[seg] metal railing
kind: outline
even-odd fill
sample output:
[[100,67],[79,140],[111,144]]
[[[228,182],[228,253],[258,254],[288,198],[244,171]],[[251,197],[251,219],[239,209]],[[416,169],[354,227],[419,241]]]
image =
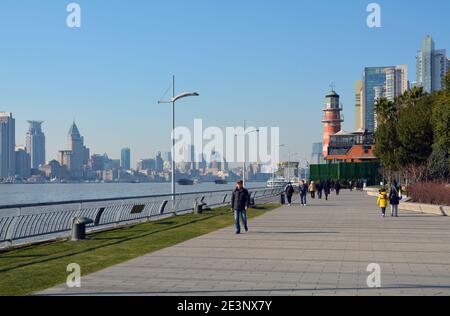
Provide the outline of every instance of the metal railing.
[[[174,215],[192,212],[196,201],[206,203],[208,207],[213,208],[230,204],[232,191],[228,190],[212,191],[177,194],[173,203],[172,194],[122,198],[56,202],[5,206],[0,206],[0,248],[7,248],[17,244],[40,242],[57,238],[67,238],[70,234],[73,219],[77,217],[86,217],[95,221],[87,226],[87,232],[112,228],[137,222],[144,222]],[[281,193],[282,188],[258,188],[249,190],[252,198],[256,200],[276,196]]]

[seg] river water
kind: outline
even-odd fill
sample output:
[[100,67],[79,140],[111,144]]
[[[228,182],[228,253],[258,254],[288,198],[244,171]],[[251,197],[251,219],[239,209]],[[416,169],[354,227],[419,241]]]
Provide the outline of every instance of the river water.
[[[22,204],[53,202],[81,200],[100,199],[128,197],[166,194],[170,194],[171,190],[171,183],[143,183],[137,184],[129,183],[111,184],[97,183],[93,184],[83,183],[77,183],[75,184],[0,184],[0,206]],[[181,186],[177,185],[177,193],[182,193],[208,191],[231,190],[234,188],[234,184],[218,185],[214,183],[200,183],[192,186]],[[256,188],[265,187],[266,183],[248,183],[247,188]]]

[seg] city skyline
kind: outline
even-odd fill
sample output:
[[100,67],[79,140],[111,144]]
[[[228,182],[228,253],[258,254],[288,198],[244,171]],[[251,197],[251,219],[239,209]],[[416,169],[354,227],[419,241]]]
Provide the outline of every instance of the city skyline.
[[[443,0],[421,9],[408,5],[407,1],[390,2],[381,0],[383,24],[381,29],[369,29],[366,24],[366,1],[355,1],[350,4],[301,4],[289,1],[283,6],[273,3],[220,4],[218,8],[207,3],[190,5],[180,2],[179,7],[193,16],[177,14],[175,26],[170,26],[155,12],[166,12],[167,6],[159,1],[129,7],[113,6],[108,17],[102,15],[99,5],[80,0],[83,11],[83,28],[69,31],[64,25],[65,11],[55,4],[30,4],[27,9],[8,0],[9,17],[1,14],[0,27],[14,30],[4,36],[7,46],[0,64],[5,71],[0,79],[5,91],[0,94],[0,110],[13,112],[16,119],[16,145],[24,144],[28,119],[44,120],[47,140],[47,157],[55,157],[64,144],[67,125],[74,117],[88,138],[86,145],[96,153],[107,153],[119,158],[121,148],[131,147],[132,161],[155,155],[159,151],[168,151],[170,143],[170,110],[155,103],[170,85],[170,74],[177,73],[179,90],[197,90],[202,93],[202,98],[186,102],[178,108],[177,125],[191,126],[195,118],[201,117],[211,126],[239,126],[232,114],[238,108],[253,126],[280,126],[282,142],[303,152],[305,157],[310,157],[312,143],[321,141],[321,110],[329,82],[333,81],[344,105],[344,130],[355,130],[354,82],[361,77],[362,70],[367,66],[407,64],[410,70],[409,81],[415,81],[416,54],[426,34],[432,35],[438,47],[450,47],[443,16],[449,4]],[[183,42],[176,50],[171,50],[166,39],[167,35],[182,39],[192,34],[200,38],[192,43]],[[31,12],[40,12],[44,18],[30,33],[27,22]],[[124,31],[133,35],[128,37],[110,22],[127,20]],[[331,35],[330,30],[337,18],[344,32]],[[397,23],[406,18],[422,18],[420,25]],[[30,47],[41,48],[46,54],[36,52],[36,58],[25,59],[30,53]],[[157,30],[158,26],[169,27],[163,37]],[[231,28],[227,22],[232,16],[237,24]],[[298,127],[311,132],[298,136]],[[320,11],[321,20],[314,20],[308,15],[317,16]],[[323,50],[330,45],[336,48],[332,52]],[[148,12],[148,19],[138,11]],[[259,15],[250,14],[255,7]],[[234,92],[230,95],[224,94],[222,90]],[[207,55],[203,52],[205,48],[211,49]],[[144,38],[150,44],[140,44]],[[272,23],[264,23],[270,16]],[[20,87],[27,88],[25,95]],[[201,13],[195,10],[201,5]],[[240,11],[233,10],[238,4]],[[93,39],[100,39],[95,45]]]

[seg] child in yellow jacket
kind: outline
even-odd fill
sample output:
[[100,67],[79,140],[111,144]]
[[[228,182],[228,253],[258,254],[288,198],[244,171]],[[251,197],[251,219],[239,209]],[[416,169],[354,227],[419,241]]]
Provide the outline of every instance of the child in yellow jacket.
[[388,192],[384,189],[380,189],[377,203],[379,207],[380,207],[382,212],[382,216],[385,217],[386,211],[386,209],[388,205],[389,199],[387,193]]

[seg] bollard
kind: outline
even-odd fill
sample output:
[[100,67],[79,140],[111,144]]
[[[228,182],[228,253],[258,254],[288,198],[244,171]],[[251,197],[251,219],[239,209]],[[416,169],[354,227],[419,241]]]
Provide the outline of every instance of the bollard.
[[207,204],[202,201],[198,201],[198,199],[196,199],[194,203],[194,213],[197,214],[202,214],[204,210],[203,211],[203,207],[207,205]]
[[93,220],[85,217],[78,217],[72,219],[72,230],[71,241],[75,241],[84,240],[86,239],[86,225],[90,224],[94,222]]
[[282,193],[280,195],[280,203],[281,205],[285,205],[286,204],[285,195],[286,194]]

